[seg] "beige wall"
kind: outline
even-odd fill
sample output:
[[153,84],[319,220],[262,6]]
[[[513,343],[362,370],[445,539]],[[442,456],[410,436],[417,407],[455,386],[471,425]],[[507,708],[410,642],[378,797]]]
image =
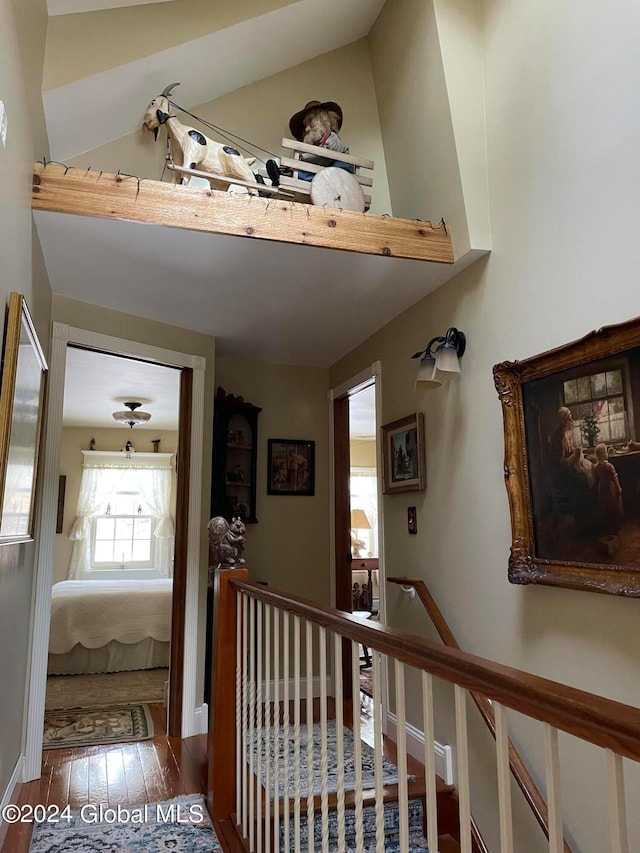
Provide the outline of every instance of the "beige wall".
[[375,468],[377,463],[376,456],[376,444],[374,440],[352,440],[350,443],[350,463],[352,467],[364,467]]
[[[0,285],[0,306],[6,305],[11,289],[23,293],[31,310],[44,350],[48,352],[48,330],[51,295],[39,248],[33,241],[30,205],[32,164],[35,157],[47,154],[46,139],[41,132],[43,125],[40,89],[46,22],[46,6],[45,1],[22,3],[17,0],[0,0],[0,96],[7,110],[8,132],[6,149],[0,151],[0,255],[2,266]],[[4,793],[22,749],[24,707],[30,634],[30,621],[36,542],[25,546],[1,546],[0,551],[0,671],[2,678],[0,697],[0,793]],[[29,45],[28,59],[22,50]]]
[[203,468],[200,486],[202,493],[200,575],[199,639],[197,672],[199,678],[196,695],[202,695],[202,683],[204,668],[204,641],[206,610],[206,591],[208,552],[206,525],[209,519],[211,457],[214,385],[215,345],[213,337],[188,330],[54,295],[52,307],[52,319],[70,326],[187,354],[202,356],[206,359],[205,378],[205,395],[203,441]]
[[[76,510],[79,494],[83,460],[82,450],[88,450],[91,439],[95,439],[97,451],[121,450],[129,439],[137,452],[153,452],[152,439],[161,438],[160,451],[170,453],[175,452],[177,445],[177,433],[145,429],[137,427],[133,431],[120,428],[66,427],[62,429],[62,439],[59,474],[66,476],[63,523],[62,532],[55,536],[55,549],[53,583],[67,579],[73,543],[69,539],[69,534],[76,517]],[[175,477],[174,479],[171,504],[172,512],[175,518]]]
[[[178,2],[123,7],[92,12],[54,16],[49,20],[44,86],[47,90],[169,48],[210,33],[220,31],[243,21],[285,6],[296,0],[246,0],[242,4],[231,0],[216,0],[215,4],[206,0],[182,0]],[[83,50],[76,48],[81,41]]]
[[369,35],[372,64],[394,215],[409,218],[430,219],[436,221],[443,217],[448,224],[457,257],[469,248],[469,237],[450,106],[433,3],[422,0],[394,0],[385,4]]
[[[327,604],[329,600],[329,563],[328,408],[328,371],[323,369],[269,365],[218,357],[216,364],[216,384],[262,409],[258,420],[257,488],[257,525],[247,525],[245,556],[252,580],[265,581],[271,586]],[[289,438],[315,441],[315,496],[301,497],[266,494],[267,480],[267,450],[269,438]]]
[[[640,707],[640,641],[637,600],[545,587],[509,585],[507,578],[511,523],[503,477],[502,414],[492,379],[493,363],[530,356],[579,337],[592,329],[640,315],[640,299],[637,271],[640,264],[637,139],[640,133],[639,113],[628,106],[635,102],[640,63],[635,36],[640,26],[640,6],[630,3],[617,4],[604,18],[596,6],[571,0],[560,8],[550,0],[529,4],[483,0],[487,138],[493,254],[392,322],[331,370],[332,387],[379,359],[382,363],[382,422],[388,422],[420,409],[426,416],[427,491],[384,498],[387,571],[424,577],[464,649]],[[564,796],[574,850],[607,850],[603,766],[600,755],[563,738]],[[469,335],[459,383],[430,392],[413,393],[416,364],[408,356],[453,324]],[[418,604],[395,590],[388,590],[390,624],[431,636]],[[515,722],[516,738],[538,777],[543,780],[541,740]],[[493,771],[488,764],[486,781],[475,788],[479,817],[486,819]],[[406,506],[418,507],[418,536],[406,534]],[[540,848],[520,825],[515,849],[533,851]],[[422,129],[406,111],[403,117],[406,139]],[[402,15],[407,3],[397,0],[385,8],[386,15]],[[640,848],[640,832],[635,824],[629,849]],[[487,838],[489,849],[499,849],[494,826]],[[398,62],[402,71],[402,57],[391,52],[385,66]],[[385,146],[389,116],[381,107]],[[639,793],[633,778],[631,803]],[[439,735],[453,741],[451,729]],[[395,193],[397,176],[389,169]]]
[[[389,213],[391,209],[380,127],[367,40],[363,39],[210,102],[193,108],[191,112],[261,146],[279,157],[284,153],[281,144],[282,137],[290,137],[289,118],[312,99],[337,101],[343,109],[344,119],[341,137],[352,153],[375,161],[371,212]],[[155,144],[151,133],[140,130],[69,160],[69,164],[83,168],[90,166],[112,172],[122,171],[142,177],[159,180],[162,174],[166,152],[165,135],[162,131]],[[140,122],[148,105],[140,103]],[[175,100],[180,103],[180,89],[174,92]],[[183,115],[182,120],[189,124],[192,120]],[[253,168],[258,170],[259,162]]]

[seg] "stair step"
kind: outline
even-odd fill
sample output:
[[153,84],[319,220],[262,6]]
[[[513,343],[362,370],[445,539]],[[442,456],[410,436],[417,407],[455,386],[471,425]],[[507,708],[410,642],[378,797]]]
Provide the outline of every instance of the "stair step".
[[[413,839],[413,850],[426,850],[427,846],[422,836],[423,820],[423,805],[421,800],[409,800],[409,832]],[[384,822],[385,850],[394,851],[400,848],[395,846],[399,831],[399,816],[397,802],[384,803]],[[363,808],[363,829],[365,850],[375,850],[376,813],[374,805],[368,805]],[[348,850],[353,849],[348,845],[355,845],[356,831],[356,814],[354,809],[345,809],[345,836]],[[329,845],[336,845],[339,839],[337,812],[329,812]],[[300,821],[300,834],[302,848],[307,847],[308,840],[306,815],[303,810]],[[321,815],[316,813],[314,824],[314,841],[321,839]],[[289,828],[289,837],[293,843],[295,824],[292,819]],[[284,825],[281,825],[281,843],[284,839]]]
[[461,848],[458,842],[450,835],[443,835],[438,838],[438,843],[439,853],[460,853]]
[[[407,853],[428,853],[428,847],[425,839],[420,835],[413,835],[409,837],[409,845],[407,849]],[[399,841],[390,841],[385,838],[385,853],[400,853],[401,850]],[[364,853],[376,853],[376,843],[366,844],[363,849]],[[345,853],[356,853],[355,843],[354,846],[347,846]],[[338,847],[330,847],[330,853],[337,853]],[[442,848],[439,853],[445,853]],[[461,849],[457,848],[458,852]]]

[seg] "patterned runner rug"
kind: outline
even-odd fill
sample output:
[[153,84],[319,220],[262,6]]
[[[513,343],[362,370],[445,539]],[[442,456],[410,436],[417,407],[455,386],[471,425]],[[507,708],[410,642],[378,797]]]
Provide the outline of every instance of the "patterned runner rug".
[[57,823],[35,824],[29,853],[61,853],[67,851],[77,853],[147,853],[165,851],[176,853],[213,853],[222,849],[211,824],[202,795],[195,794],[176,798],[165,802],[129,807],[87,806],[72,815],[69,820],[62,819]]
[[[340,843],[341,838],[336,811],[330,811],[328,823],[328,838],[330,851],[337,851],[343,849],[345,853],[355,853],[356,849],[357,823],[355,810],[351,808],[345,811],[345,822],[344,833],[345,847],[341,848]],[[399,811],[397,802],[386,802],[383,807],[383,828],[385,853],[401,853]],[[421,800],[410,800],[408,806],[409,853],[419,850],[427,850],[428,846],[422,834],[423,824],[423,808]],[[364,806],[361,825],[364,853],[376,853],[376,812],[374,806]],[[299,825],[300,850],[308,849],[309,838],[307,817],[303,808]],[[314,849],[321,850],[322,829],[321,815],[317,813],[314,822]],[[289,821],[289,849],[293,850],[296,832],[295,817],[291,815]],[[284,825],[280,826],[280,850],[284,850],[286,837]]]
[[[277,743],[274,729],[270,728],[269,751],[271,787],[271,795],[273,799],[273,776],[274,760],[279,760],[279,798],[283,797],[285,790],[285,782],[283,778],[283,764],[287,775],[289,796],[293,794],[294,776],[297,763],[299,767],[301,797],[306,797],[309,779],[307,749],[307,725],[300,726],[300,752],[296,756],[294,728],[291,724],[286,740],[283,728],[278,729]],[[328,759],[327,788],[330,793],[338,791],[337,772],[337,734],[335,722],[330,720],[327,725],[327,747]],[[354,739],[351,731],[345,728],[343,736],[344,758],[344,786],[347,791],[355,789]],[[321,765],[321,733],[320,724],[314,724],[312,728],[313,750],[313,764],[311,774],[314,796],[321,793],[323,776]],[[364,789],[375,787],[374,750],[367,744],[362,741],[362,783]],[[396,764],[383,757],[383,784],[387,785],[397,783],[398,775]],[[261,732],[260,755],[262,784],[266,785],[266,768],[267,746],[264,728]],[[257,765],[258,751],[254,735],[254,769]]]
[[48,749],[121,743],[145,740],[153,737],[154,729],[150,710],[147,704],[89,709],[79,709],[62,711],[47,711],[45,715],[43,748]]

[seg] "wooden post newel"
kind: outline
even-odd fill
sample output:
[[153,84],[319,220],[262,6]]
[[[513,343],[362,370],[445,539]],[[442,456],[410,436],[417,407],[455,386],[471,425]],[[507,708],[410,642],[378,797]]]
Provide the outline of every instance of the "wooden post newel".
[[231,568],[218,568],[213,570],[213,604],[211,692],[209,698],[209,723],[207,749],[209,760],[208,770],[207,807],[213,821],[227,819],[235,810],[236,762],[235,741],[237,735],[235,713],[237,594],[231,585],[231,581],[248,581],[248,572],[245,567]]

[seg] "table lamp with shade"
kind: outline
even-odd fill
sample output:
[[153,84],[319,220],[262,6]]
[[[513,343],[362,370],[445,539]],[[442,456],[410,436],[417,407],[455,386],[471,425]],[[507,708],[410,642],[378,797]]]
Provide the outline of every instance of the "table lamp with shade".
[[351,541],[352,557],[356,559],[361,558],[360,550],[366,547],[366,543],[358,538],[357,532],[360,530],[372,530],[371,525],[365,512],[361,509],[351,509]]

